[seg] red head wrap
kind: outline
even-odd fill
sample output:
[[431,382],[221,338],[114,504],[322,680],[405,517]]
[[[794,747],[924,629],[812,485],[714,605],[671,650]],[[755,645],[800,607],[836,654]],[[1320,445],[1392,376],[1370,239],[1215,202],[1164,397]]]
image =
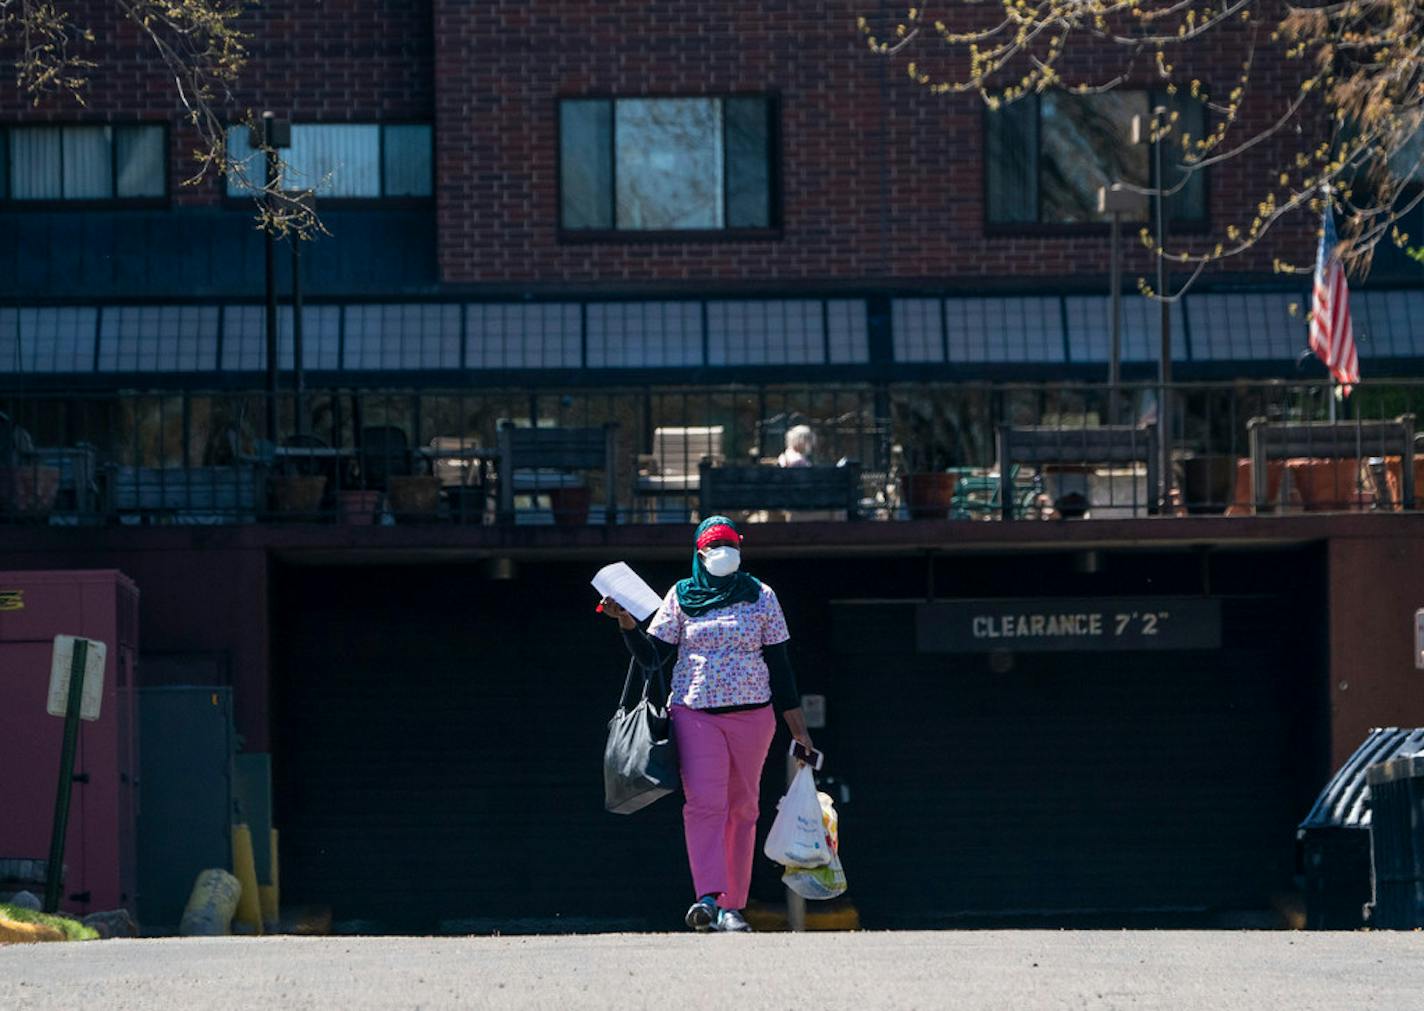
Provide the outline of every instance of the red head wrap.
[[739,547],[740,537],[734,528],[729,525],[717,524],[709,527],[697,538],[696,547],[699,551],[713,543],[726,542]]

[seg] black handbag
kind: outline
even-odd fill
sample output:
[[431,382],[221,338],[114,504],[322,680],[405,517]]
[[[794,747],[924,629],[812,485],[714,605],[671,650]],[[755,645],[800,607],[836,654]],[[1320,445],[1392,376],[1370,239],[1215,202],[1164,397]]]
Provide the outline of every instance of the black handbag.
[[604,756],[605,807],[609,812],[629,815],[677,789],[679,774],[675,743],[672,736],[668,705],[668,693],[661,664],[651,670],[644,670],[634,659],[630,664],[619,706],[610,721]]

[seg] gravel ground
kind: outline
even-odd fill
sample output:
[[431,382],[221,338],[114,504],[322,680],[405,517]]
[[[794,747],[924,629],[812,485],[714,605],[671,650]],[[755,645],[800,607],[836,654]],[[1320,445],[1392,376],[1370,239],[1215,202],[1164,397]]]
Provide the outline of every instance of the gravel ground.
[[163,939],[0,947],[0,1008],[226,1009],[285,1008],[743,1008],[1013,1008],[1290,1009],[1424,1009],[1424,935],[1413,933],[1163,932],[1152,931],[958,931],[743,935],[623,934],[554,937]]

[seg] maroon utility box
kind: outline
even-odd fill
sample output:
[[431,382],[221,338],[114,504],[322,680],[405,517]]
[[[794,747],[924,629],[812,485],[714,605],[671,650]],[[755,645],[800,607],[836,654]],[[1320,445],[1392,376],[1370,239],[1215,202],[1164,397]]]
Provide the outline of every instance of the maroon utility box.
[[107,651],[100,719],[81,722],[64,862],[67,869],[61,909],[78,914],[134,906],[138,752],[134,686],[138,641],[138,592],[134,583],[117,570],[77,571],[0,571],[0,858],[45,859],[49,851],[64,721],[46,712],[54,636],[64,633],[105,642]]

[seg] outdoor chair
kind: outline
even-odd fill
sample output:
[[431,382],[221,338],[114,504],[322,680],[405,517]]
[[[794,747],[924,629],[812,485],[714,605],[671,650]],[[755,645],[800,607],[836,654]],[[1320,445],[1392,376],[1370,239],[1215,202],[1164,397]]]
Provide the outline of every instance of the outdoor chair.
[[1025,464],[1037,467],[1041,473],[1045,465],[1089,465],[1144,462],[1147,471],[1148,512],[1156,512],[1155,491],[1158,487],[1159,458],[1157,426],[1086,426],[1079,428],[1064,428],[1056,426],[1017,426],[1001,425],[997,432],[1000,470],[1000,508],[1003,519],[1015,518],[1015,465]]
[[638,456],[639,470],[635,485],[635,495],[640,498],[656,500],[668,497],[682,497],[685,507],[681,512],[686,515],[689,499],[698,493],[700,486],[700,463],[705,459],[718,466],[723,462],[723,426],[666,426],[654,428],[651,453]]
[[451,517],[457,523],[478,524],[484,522],[489,486],[489,461],[487,455],[474,455],[481,448],[477,436],[435,436],[430,442],[431,469],[448,503]]
[[385,490],[391,477],[411,476],[413,471],[409,444],[405,431],[398,426],[365,426],[361,430],[359,458],[362,484],[367,489]]
[[[983,519],[998,516],[1002,511],[1003,482],[999,473],[981,473],[975,468],[958,468],[959,474],[951,500],[949,515],[951,519]],[[1013,488],[1012,502],[1015,518],[1023,518],[1029,514],[1044,487],[1041,475],[1034,473],[1025,476],[1020,465],[1014,464],[1010,469],[1010,482]]]
[[519,494],[550,494],[556,522],[583,522],[588,512],[584,480],[579,471],[600,470],[604,472],[606,489],[605,523],[616,523],[617,495],[617,422],[597,427],[541,428],[521,427],[507,421],[499,430],[499,514],[505,521],[514,519],[514,495]]

